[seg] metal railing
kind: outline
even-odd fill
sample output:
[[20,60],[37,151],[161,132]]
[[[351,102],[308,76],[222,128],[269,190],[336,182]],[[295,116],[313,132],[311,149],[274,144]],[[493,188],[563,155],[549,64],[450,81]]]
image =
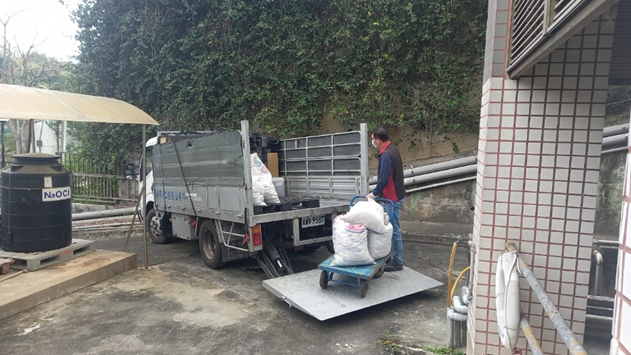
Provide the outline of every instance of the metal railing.
[[[510,242],[506,246],[506,251],[514,253],[517,257],[518,269],[519,273],[525,278],[536,295],[547,314],[560,335],[569,351],[573,355],[587,355],[587,353],[578,339],[561,315],[559,311],[545,291],[545,290],[536,278],[530,267],[519,254],[514,243]],[[537,342],[531,342],[532,339],[536,340],[531,332],[528,343],[534,353],[540,351]],[[524,328],[524,324],[522,321],[522,328]]]
[[133,176],[125,176],[123,172],[123,162],[117,162],[105,159],[99,161],[68,154],[65,157],[65,166],[72,170],[73,196],[74,201],[113,203],[124,201],[134,201],[137,194],[138,184]]

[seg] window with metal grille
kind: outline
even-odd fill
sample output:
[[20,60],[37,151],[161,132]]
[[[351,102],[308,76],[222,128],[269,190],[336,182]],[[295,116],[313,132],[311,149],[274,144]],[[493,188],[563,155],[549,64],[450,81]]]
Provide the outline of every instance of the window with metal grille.
[[559,1],[554,1],[554,5],[552,23],[550,27],[553,27],[562,20],[577,7],[582,4],[586,0],[557,0]]
[[510,61],[508,71],[515,67],[518,63],[529,55],[544,39],[546,35],[564,23],[572,13],[583,5],[592,0],[513,0],[512,22],[511,33],[511,46]]
[[513,7],[512,36],[511,41],[512,41],[510,61],[511,64],[515,63],[528,54],[535,45],[540,42],[544,34],[544,19],[545,7],[547,0],[514,0]]

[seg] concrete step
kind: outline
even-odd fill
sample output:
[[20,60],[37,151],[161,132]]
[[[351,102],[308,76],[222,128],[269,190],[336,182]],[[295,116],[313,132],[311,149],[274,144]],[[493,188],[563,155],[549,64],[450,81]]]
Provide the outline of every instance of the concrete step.
[[123,252],[99,250],[95,251],[49,267],[35,271],[22,271],[11,273],[0,278],[0,320],[7,318],[32,307],[63,296],[86,287],[111,278],[115,276],[136,268],[136,255]]

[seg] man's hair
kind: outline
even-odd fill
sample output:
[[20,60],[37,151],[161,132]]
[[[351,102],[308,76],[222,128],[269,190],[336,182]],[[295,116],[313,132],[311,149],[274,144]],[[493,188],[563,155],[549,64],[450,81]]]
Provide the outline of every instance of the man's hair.
[[373,131],[372,133],[373,137],[385,142],[389,141],[389,138],[388,133],[385,128],[381,127],[376,127]]

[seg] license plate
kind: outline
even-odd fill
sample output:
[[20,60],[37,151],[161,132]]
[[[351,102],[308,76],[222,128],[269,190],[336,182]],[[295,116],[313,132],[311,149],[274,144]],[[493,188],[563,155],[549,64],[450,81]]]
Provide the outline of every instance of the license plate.
[[307,228],[316,226],[320,226],[325,224],[325,218],[324,214],[319,216],[307,217],[302,218],[302,228]]

